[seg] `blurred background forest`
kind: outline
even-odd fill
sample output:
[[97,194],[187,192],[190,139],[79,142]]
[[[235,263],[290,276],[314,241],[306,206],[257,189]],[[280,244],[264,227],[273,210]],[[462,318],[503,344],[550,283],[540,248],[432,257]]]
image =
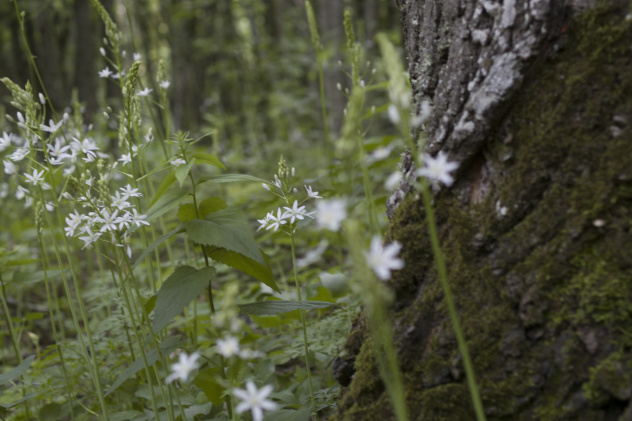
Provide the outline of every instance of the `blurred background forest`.
[[[142,55],[145,86],[156,90],[158,63],[162,60],[166,65],[173,130],[186,130],[195,134],[213,132],[221,139],[231,139],[226,143],[239,157],[251,155],[269,159],[273,169],[281,153],[292,156],[290,148],[300,150],[286,142],[308,143],[323,138],[323,126],[320,110],[318,69],[303,0],[196,0],[182,1],[160,0],[103,0],[103,4],[116,21],[126,38],[122,44],[130,63],[134,52]],[[97,75],[108,64],[99,52],[105,34],[103,24],[88,0],[31,0],[19,2],[21,10],[25,10],[25,33],[46,87],[56,109],[63,110],[78,100],[82,105],[85,121],[100,121],[91,117],[120,97],[120,88]],[[377,32],[386,32],[397,45],[401,45],[398,12],[391,0],[321,0],[313,2],[323,50],[326,97],[330,130],[334,139],[340,127],[346,102],[344,87],[348,80],[344,73],[345,34],[343,24],[344,9],[353,10],[357,39],[365,49],[367,61],[379,55],[374,37]],[[22,87],[29,79],[38,93],[37,78],[29,64],[13,2],[0,2],[0,76],[7,76]],[[9,91],[0,86],[0,108],[9,103]],[[0,109],[1,120],[10,109]]]

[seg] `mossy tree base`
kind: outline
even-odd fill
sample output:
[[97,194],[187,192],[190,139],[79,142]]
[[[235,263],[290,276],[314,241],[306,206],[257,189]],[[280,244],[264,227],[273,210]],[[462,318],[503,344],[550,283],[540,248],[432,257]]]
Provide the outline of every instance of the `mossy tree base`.
[[[483,128],[472,131],[474,147],[457,130],[459,114],[447,115],[452,121],[451,134],[440,138],[441,114],[431,123],[428,150],[445,149],[463,162],[454,187],[441,190],[435,197],[438,221],[451,284],[475,368],[488,420],[632,420],[632,129],[632,20],[624,18],[630,11],[629,1],[599,3],[587,8],[565,6],[550,12],[556,23],[547,26],[550,33],[537,43],[537,52],[521,63],[518,80],[480,120]],[[400,362],[404,375],[411,420],[474,420],[474,413],[455,339],[434,268],[421,199],[414,191],[406,194],[393,215],[389,238],[402,242],[406,268],[398,272],[390,283],[397,297],[392,313]],[[348,358],[355,358],[355,375],[341,392],[336,420],[385,420],[394,418],[374,360],[370,340],[360,317],[347,343]],[[407,45],[416,100],[437,94],[440,85],[419,87],[436,73],[433,60],[420,67],[411,50],[415,43]],[[405,25],[414,19],[423,20],[433,2],[414,2],[401,6]],[[451,32],[437,19],[437,31]],[[502,9],[496,19],[503,20]]]

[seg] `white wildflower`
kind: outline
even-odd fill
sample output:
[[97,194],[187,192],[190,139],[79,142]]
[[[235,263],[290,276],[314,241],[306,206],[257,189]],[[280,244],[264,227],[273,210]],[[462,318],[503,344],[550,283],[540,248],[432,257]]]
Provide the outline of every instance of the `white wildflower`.
[[175,166],[179,166],[187,163],[186,162],[183,158],[177,158],[169,163]]
[[168,80],[164,80],[164,81],[159,82],[159,85],[162,89],[166,89],[170,86],[170,82]]
[[179,356],[179,362],[171,365],[172,372],[166,379],[166,383],[170,383],[178,378],[182,381],[186,381],[191,371],[192,371],[198,367],[197,360],[199,358],[200,354],[196,352],[188,356],[185,352],[181,352]]
[[246,389],[234,389],[233,393],[241,402],[237,405],[236,410],[237,413],[241,413],[250,410],[252,414],[252,421],[262,421],[263,417],[263,410],[275,410],[279,406],[274,402],[266,399],[274,389],[271,385],[267,385],[258,390],[256,386],[251,380],[246,383]]
[[277,208],[277,216],[275,217],[272,213],[268,214],[267,218],[269,219],[268,224],[266,228],[266,230],[274,229],[274,231],[277,231],[280,226],[286,224],[287,222],[286,218],[285,213],[281,214],[281,208]]
[[305,188],[307,192],[308,197],[313,198],[323,198],[320,196],[318,196],[318,191],[315,192],[313,191],[311,186],[304,185]]
[[423,158],[426,166],[416,171],[418,176],[423,176],[433,181],[439,181],[449,187],[454,181],[452,177],[449,173],[458,168],[458,164],[455,162],[448,162],[446,154],[440,151],[436,158],[426,154],[425,153]]
[[110,67],[106,67],[106,68],[98,72],[99,77],[103,78],[107,78],[113,75],[113,72],[108,68]]
[[316,219],[317,223],[321,228],[325,228],[332,231],[339,231],[342,222],[347,216],[345,201],[340,199],[333,199],[331,200],[321,201],[317,202]]
[[7,175],[11,175],[15,173],[16,171],[16,167],[14,163],[8,160],[3,160],[4,167],[4,171]]
[[0,138],[0,152],[3,152],[7,147],[11,146],[12,136],[14,136],[10,133],[8,134],[4,131],[3,134]]
[[125,187],[121,187],[120,189],[123,193],[123,197],[124,199],[128,199],[130,197],[142,197],[142,193],[138,192],[138,188],[134,188],[129,184],[128,183]]
[[388,107],[387,111],[389,119],[390,119],[393,124],[398,124],[401,120],[399,111],[395,105],[391,103]]
[[47,132],[54,133],[58,131],[61,127],[63,125],[64,121],[63,119],[56,123],[51,119],[49,121],[49,125],[41,124],[40,125],[40,129]]
[[396,241],[383,247],[381,237],[377,235],[372,238],[370,251],[365,253],[366,261],[369,266],[381,280],[385,281],[391,278],[391,270],[398,270],[404,267],[404,261],[397,257],[402,245]]
[[225,339],[221,339],[217,340],[217,345],[218,351],[223,357],[228,358],[234,355],[239,355],[240,351],[239,341],[233,337],[229,336]]
[[292,208],[284,207],[285,211],[282,217],[285,219],[289,218],[292,225],[296,219],[303,220],[305,216],[312,217],[313,212],[307,214],[305,206],[299,206],[298,202],[296,199],[293,204]]
[[82,249],[88,248],[91,248],[92,243],[96,242],[102,234],[100,232],[94,233],[88,228],[86,228],[82,230],[86,235],[78,238],[83,241],[84,241],[84,247],[83,245]]
[[149,95],[153,90],[154,89],[146,88],[137,93],[138,96],[144,97]]
[[395,171],[389,175],[384,183],[385,188],[389,191],[392,191],[396,189],[399,185],[403,177],[403,175],[401,171]]

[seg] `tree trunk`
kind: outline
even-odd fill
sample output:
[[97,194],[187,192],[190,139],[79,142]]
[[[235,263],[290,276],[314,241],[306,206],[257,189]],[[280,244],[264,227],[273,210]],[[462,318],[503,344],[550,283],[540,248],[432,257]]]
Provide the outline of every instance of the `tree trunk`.
[[[426,153],[443,151],[460,164],[453,187],[434,190],[434,202],[451,285],[469,347],[488,420],[632,420],[632,209],[632,146],[630,126],[632,115],[632,33],[629,1],[554,0],[399,0],[415,108],[425,99],[433,105],[433,114],[427,125]],[[422,203],[407,184],[390,201],[391,224],[387,241],[400,240],[407,266],[389,281],[396,297],[392,317],[400,365],[403,371],[411,420],[474,420],[474,413],[455,339],[433,263]],[[333,365],[342,384],[336,420],[376,420],[395,419],[375,364],[369,337],[360,314],[346,343],[346,354]],[[411,170],[410,157],[404,160],[404,170]]]

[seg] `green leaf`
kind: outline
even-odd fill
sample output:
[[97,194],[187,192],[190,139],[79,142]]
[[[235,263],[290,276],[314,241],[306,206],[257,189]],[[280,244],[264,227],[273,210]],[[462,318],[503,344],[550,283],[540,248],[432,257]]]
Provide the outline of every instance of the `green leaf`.
[[241,254],[224,248],[210,247],[205,247],[208,256],[214,260],[225,264],[243,272],[255,278],[271,288],[275,291],[280,293],[280,290],[276,284],[266,255],[260,250],[266,264],[262,264]]
[[184,225],[180,225],[170,232],[162,236],[157,239],[150,245],[146,248],[136,260],[132,266],[132,269],[135,269],[139,263],[143,261],[148,254],[152,252],[155,248],[174,235],[184,230]]
[[175,172],[175,176],[178,181],[180,185],[180,187],[183,187],[183,185],[191,169],[195,162],[195,158],[190,158],[188,162],[186,164],[180,165],[176,168]]
[[7,409],[9,409],[31,398],[32,397],[40,395],[42,393],[30,393],[19,400],[9,404],[6,404],[0,403],[0,407]]
[[174,187],[157,200],[147,211],[146,214],[147,216],[146,221],[150,221],[157,218],[172,209],[179,205],[186,197],[189,193],[179,188]]
[[157,333],[169,323],[176,315],[180,314],[187,305],[194,299],[200,295],[208,285],[209,281],[215,274],[215,269],[211,267],[206,267],[199,270],[189,266],[183,266],[176,269],[165,281],[158,292],[155,308],[155,314],[152,326],[153,332]]
[[244,182],[258,182],[267,184],[271,183],[267,180],[265,180],[254,176],[243,174],[223,174],[219,175],[215,175],[207,176],[201,178],[196,182],[199,184],[208,181],[219,183]]
[[210,197],[203,200],[199,205],[200,218],[203,218],[210,213],[215,212],[226,209],[228,206],[224,200],[219,197]]
[[219,367],[212,367],[198,373],[193,382],[197,386],[202,389],[202,390],[210,401],[215,405],[220,405],[222,402],[222,396],[224,389],[218,382],[217,380],[221,372]]
[[145,303],[145,308],[146,312],[148,315],[154,310],[156,303],[157,298],[157,294],[153,294]]
[[169,188],[176,180],[175,173],[176,172],[170,171],[168,175],[163,179],[157,191],[150,204],[151,207]]
[[194,419],[196,415],[200,415],[202,414],[207,415],[211,409],[212,405],[213,405],[212,401],[210,402],[205,403],[207,404],[199,405],[194,405],[189,407],[185,409],[185,413],[186,419],[190,419],[192,420]]
[[180,206],[177,213],[178,218],[182,223],[187,222],[196,218],[197,216],[196,210],[194,204],[190,203],[185,203]]
[[[108,392],[107,391],[106,396],[114,391],[128,379],[142,369],[144,369],[144,363],[142,357],[140,357],[135,361],[126,369],[119,376]],[[185,343],[184,338],[180,336],[171,336],[159,345],[162,354],[166,354],[170,353]],[[146,356],[148,365],[151,366],[159,360],[159,352],[155,348],[146,354]]]
[[308,310],[328,307],[330,306],[334,306],[335,304],[327,302],[315,301],[289,301],[276,300],[272,301],[267,301],[243,304],[239,305],[239,308],[242,313],[252,315],[271,315],[288,312],[301,309]]
[[310,301],[317,301],[335,303],[336,300],[333,297],[330,291],[326,288],[322,286],[321,286],[317,288],[317,295],[310,297],[309,298]]
[[272,412],[266,414],[263,421],[308,421],[310,417],[311,413],[311,408],[304,408],[297,410],[291,410],[283,409]]
[[214,246],[228,249],[239,253],[262,264],[266,264],[262,256],[253,235],[252,230],[243,212],[233,208],[210,213],[206,218],[202,220],[198,219],[190,221],[184,224],[189,237],[196,243],[208,246]]
[[221,168],[225,170],[225,167],[218,158],[214,155],[200,152],[196,152],[190,157],[195,158],[196,162],[202,164],[206,164]]
[[31,364],[35,358],[35,355],[32,355],[21,362],[18,366],[6,373],[0,375],[0,384],[3,384],[14,379],[19,377],[24,374]]
[[17,271],[13,273],[12,283],[26,284],[24,283],[34,283],[39,282],[45,279],[45,275],[50,279],[57,276],[61,273],[59,270],[50,270],[46,272],[42,271],[28,272],[28,273]]

